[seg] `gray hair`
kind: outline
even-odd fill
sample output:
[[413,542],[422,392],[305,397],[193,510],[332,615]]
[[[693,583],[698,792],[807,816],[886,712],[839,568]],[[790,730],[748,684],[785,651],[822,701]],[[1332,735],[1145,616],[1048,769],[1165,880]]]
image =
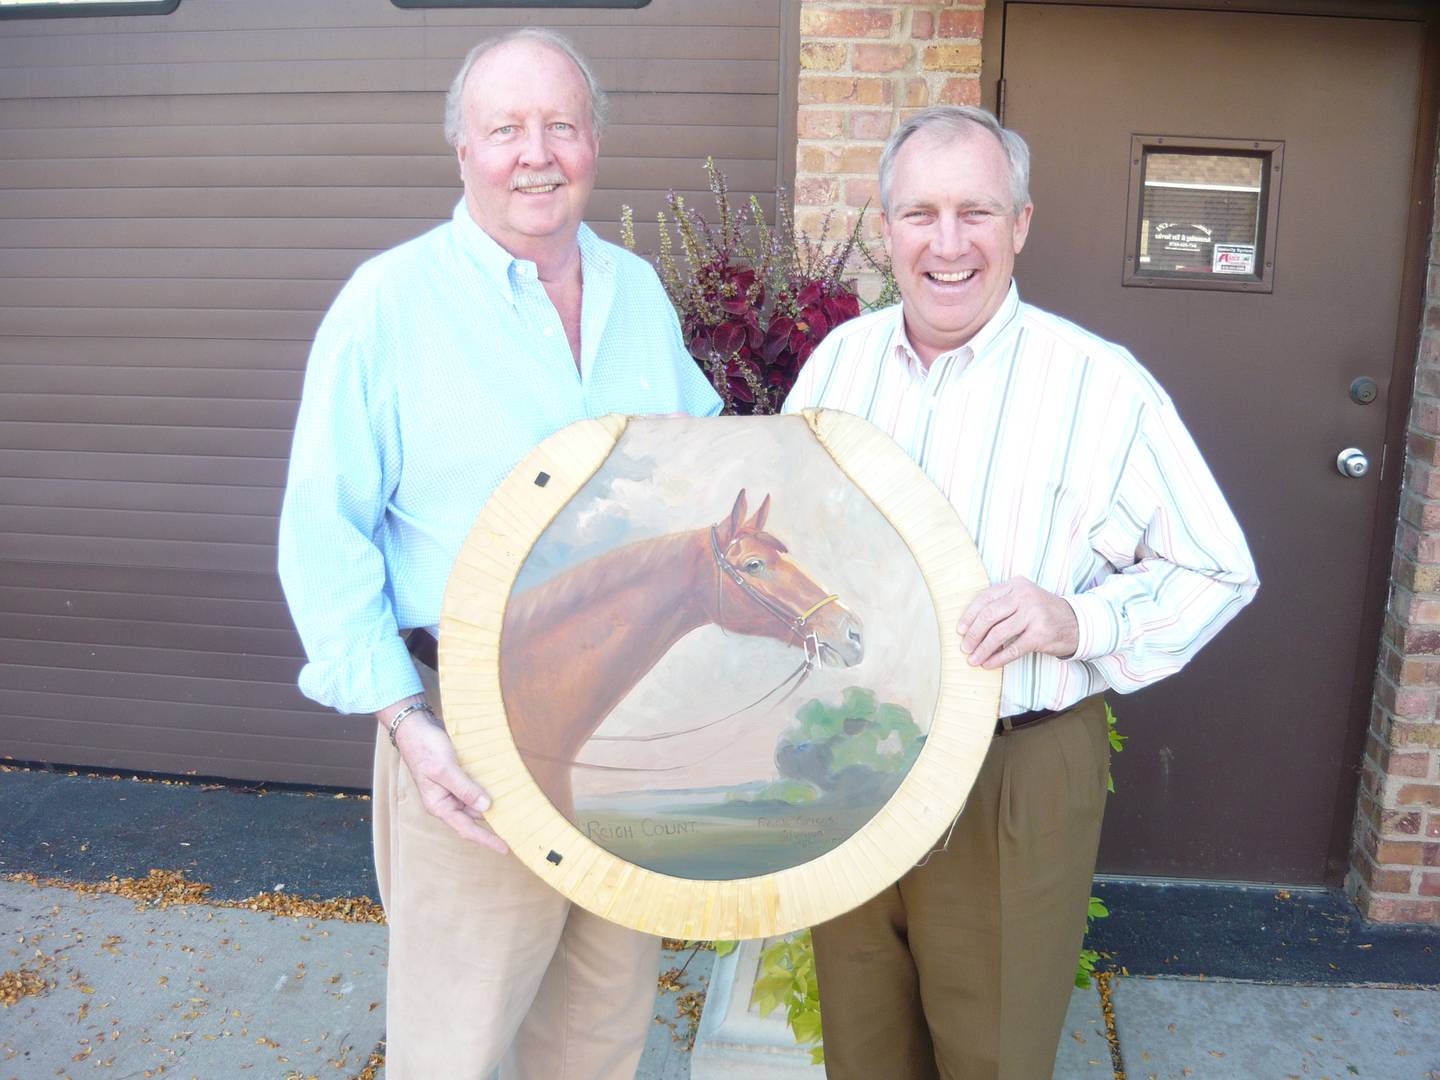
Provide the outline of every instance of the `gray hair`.
[[551,30],[535,27],[526,27],[481,41],[469,51],[448,90],[445,103],[444,132],[447,142],[453,147],[459,147],[463,131],[463,94],[465,83],[474,65],[491,50],[514,41],[532,41],[548,46],[565,55],[575,64],[583,78],[588,92],[592,132],[597,138],[603,129],[608,109],[607,97],[586,60],[567,38]]
[[880,204],[887,214],[890,209],[890,193],[897,157],[902,146],[913,136],[923,131],[933,130],[951,138],[968,137],[978,127],[990,133],[999,141],[1008,161],[1013,213],[1018,214],[1030,200],[1029,191],[1030,151],[1024,139],[1014,131],[1004,128],[990,111],[974,106],[943,105],[925,109],[906,119],[890,137],[883,150],[879,167]]

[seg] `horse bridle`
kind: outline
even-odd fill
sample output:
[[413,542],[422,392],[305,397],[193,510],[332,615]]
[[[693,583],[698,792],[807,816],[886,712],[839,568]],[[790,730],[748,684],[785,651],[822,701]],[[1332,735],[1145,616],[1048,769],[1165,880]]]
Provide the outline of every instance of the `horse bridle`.
[[[730,548],[739,542],[740,536],[733,538],[723,551],[719,543],[717,527],[712,525],[709,530],[711,552],[718,570],[732,581],[749,598],[785,625],[800,642],[805,653],[805,666],[807,670],[819,659],[819,639],[813,630],[806,632],[807,623],[817,612],[838,599],[838,594],[829,594],[804,611],[794,613],[751,583],[740,568],[736,566],[726,557]],[[719,580],[717,577],[717,623],[720,613],[720,598]],[[811,653],[812,645],[814,650],[813,659]]]

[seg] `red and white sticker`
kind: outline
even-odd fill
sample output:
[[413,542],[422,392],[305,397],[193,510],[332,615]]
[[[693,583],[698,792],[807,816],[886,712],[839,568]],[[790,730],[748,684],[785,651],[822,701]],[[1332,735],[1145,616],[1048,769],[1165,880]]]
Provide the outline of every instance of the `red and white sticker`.
[[1215,244],[1212,250],[1212,273],[1246,274],[1253,274],[1255,262],[1255,245]]

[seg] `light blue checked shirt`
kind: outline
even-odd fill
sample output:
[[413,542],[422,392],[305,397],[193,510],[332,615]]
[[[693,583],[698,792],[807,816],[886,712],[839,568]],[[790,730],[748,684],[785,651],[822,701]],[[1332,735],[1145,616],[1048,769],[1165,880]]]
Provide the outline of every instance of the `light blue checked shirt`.
[[652,268],[640,258],[601,240],[582,224],[578,239],[582,261],[581,364],[578,372],[561,322],[531,262],[513,258],[477,226],[461,200],[450,222],[363,264],[344,287],[319,328],[307,365],[279,531],[279,573],[308,658],[298,680],[305,696],[349,714],[375,711],[422,690],[398,629],[435,626],[452,563],[480,509],[501,479],[541,440],[573,421],[614,412],[717,414],[721,401],[684,348],[676,316]]

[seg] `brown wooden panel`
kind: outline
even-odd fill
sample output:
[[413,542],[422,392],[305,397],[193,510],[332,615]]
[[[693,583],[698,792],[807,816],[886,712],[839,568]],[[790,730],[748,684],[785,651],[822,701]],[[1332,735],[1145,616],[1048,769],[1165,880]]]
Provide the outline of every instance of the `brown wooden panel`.
[[219,245],[236,248],[385,249],[417,236],[442,220],[391,218],[315,218],[273,217],[245,220],[212,217],[177,220],[162,218],[151,220],[108,219],[0,220],[0,248],[178,248]]
[[[0,247],[27,248],[183,248],[195,242],[207,246],[217,244],[239,248],[371,249],[391,247],[414,237],[450,217],[451,208],[431,218],[325,218],[263,217],[247,219],[204,217],[181,219],[157,218],[146,220],[117,218],[0,220]],[[631,205],[639,222],[653,220],[657,211],[667,208],[664,191],[619,193],[597,192],[592,201],[589,222],[599,233],[618,219],[621,204]],[[709,191],[680,191],[693,206],[708,206]],[[759,198],[765,213],[774,214],[774,194],[763,194]]]
[[162,367],[87,368],[60,364],[42,364],[0,363],[0,382],[5,392],[21,395],[68,395],[83,387],[85,394],[109,398],[115,395],[144,396],[154,398],[225,398],[239,400],[266,400],[284,402],[293,409],[293,403],[298,399],[303,375],[298,371],[257,371],[231,368],[225,369]]
[[[177,128],[151,130],[145,156],[114,156],[91,151],[104,148],[74,145],[75,134],[63,130],[47,132],[47,140],[31,138],[24,148],[32,154],[0,159],[0,190],[53,189],[220,187],[439,187],[459,193],[455,157],[435,136],[419,137],[418,128],[408,127],[414,147],[394,145],[388,136],[383,148],[361,150],[338,132],[319,133],[310,125],[287,130],[272,128],[205,129]],[[763,188],[770,176],[761,166],[768,162],[773,170],[775,129],[754,127],[679,128],[658,125],[646,127],[629,126],[606,133],[600,170],[602,186],[694,186],[690,169],[699,169],[708,155],[721,163],[739,186],[750,182]],[[237,157],[231,152],[238,141],[265,151],[264,155]],[[366,143],[381,143],[375,128],[361,129]],[[104,160],[103,172],[97,171],[96,158]],[[633,169],[643,170],[637,184]]]
[[283,462],[288,456],[290,445],[289,434],[273,431],[228,430],[148,425],[120,425],[8,422],[0,426],[0,449],[73,451],[157,455],[204,455],[216,457],[274,458]]
[[[66,722],[0,714],[0,743],[12,760],[49,762],[121,772],[139,771],[249,780],[274,783],[306,783],[369,789],[374,742],[322,741],[304,758],[291,741],[248,740],[210,735],[188,739],[200,748],[194,753],[178,752],[171,735],[162,728],[146,738],[118,731],[101,722]],[[53,738],[46,740],[36,737],[37,732]]]
[[[449,218],[461,194],[458,184],[437,187],[330,187],[97,189],[87,192],[85,210],[89,218],[157,218],[212,217],[222,208],[228,218],[270,217],[283,208],[287,215],[306,217],[334,216],[364,218],[401,212],[436,220]],[[635,193],[678,191],[694,205],[705,199],[703,162],[642,158],[601,163],[598,186],[588,208],[588,217],[617,220],[621,204],[635,202]],[[0,215],[8,219],[62,218],[73,212],[75,193],[67,190],[28,190],[0,192]],[[767,173],[765,163],[719,161],[738,191],[758,187]]]
[[266,459],[239,455],[207,456],[198,453],[170,454],[159,452],[99,452],[67,449],[5,448],[0,435],[0,477],[29,477],[43,479],[156,482],[196,485],[240,485],[279,488],[284,485],[286,465],[284,455]]
[[[250,124],[198,118],[196,124],[123,127],[58,127],[49,125],[5,131],[0,148],[0,159],[11,161],[81,159],[118,159],[141,163],[128,166],[134,169],[150,158],[183,159],[233,158],[242,149],[262,150],[268,155],[333,157],[394,155],[450,161],[454,158],[440,131],[443,98],[437,95],[430,104],[428,123],[296,123],[294,114],[280,123]],[[263,162],[248,167],[263,168]],[[205,167],[198,160],[193,167]]]
[[159,676],[143,671],[102,671],[83,668],[56,668],[45,665],[6,663],[0,670],[0,695],[6,690],[78,695],[113,699],[119,711],[122,702],[221,705],[252,710],[295,710],[303,706],[305,700],[291,682],[273,682],[172,675]]
[[240,4],[229,0],[185,0],[173,14],[154,18],[122,17],[20,21],[12,24],[17,35],[41,37],[74,33],[137,34],[201,30],[292,30],[341,26],[374,27],[420,26],[476,29],[482,37],[486,28],[505,28],[524,24],[548,26],[581,36],[597,27],[617,26],[631,30],[641,19],[647,25],[689,28],[698,25],[735,26],[776,26],[779,4],[774,0],[653,0],[640,11],[598,8],[579,11],[572,9],[400,9],[386,0],[245,0]]
[[146,424],[161,419],[170,424],[257,429],[288,432],[292,429],[297,405],[292,401],[232,400],[191,396],[162,398],[110,395],[102,396],[85,393],[47,394],[13,394],[0,392],[0,420],[50,421],[72,424]]
[[[0,131],[46,130],[74,128],[101,130],[116,127],[142,129],[176,125],[223,124],[285,125],[294,123],[299,116],[308,117],[315,124],[439,124],[434,103],[443,96],[443,88],[434,88],[431,94],[408,94],[358,90],[342,95],[312,94],[225,94],[157,95],[115,99],[95,98],[50,98],[0,99]],[[9,147],[0,147],[0,157],[10,157]]]
[[[6,365],[49,364],[80,366],[90,369],[105,367],[186,367],[260,371],[303,371],[310,341],[271,341],[261,342],[213,338],[178,341],[140,337],[117,338],[49,336],[8,339],[0,350],[0,370]],[[83,379],[89,379],[93,373],[88,369]]]
[[245,651],[238,636],[232,647],[224,652],[204,652],[174,648],[150,648],[54,640],[0,639],[0,650],[10,664],[39,666],[64,671],[142,673],[159,678],[176,677],[231,681],[260,686],[274,684],[292,690],[301,662],[295,657],[244,655],[242,661],[236,658]]
[[[87,218],[166,218],[211,217],[222,211],[226,218],[270,217],[283,208],[287,215],[306,218],[326,216],[364,218],[401,212],[417,217],[436,219],[448,218],[461,194],[457,184],[434,188],[311,188],[97,189],[87,192],[84,209]],[[0,192],[0,215],[7,219],[61,218],[75,214],[74,192],[24,190]]]
[[[167,635],[178,627],[180,632],[209,628],[262,630],[271,635],[284,635],[289,645],[273,651],[274,655],[301,656],[299,645],[286,607],[280,602],[194,596],[166,596],[146,591],[144,605],[137,605],[133,594],[97,592],[74,589],[0,586],[0,620],[26,617],[51,621],[61,618],[86,626],[98,621],[133,628],[138,644],[154,644],[145,628],[156,623]],[[203,639],[186,638],[185,643],[196,640],[196,647],[209,647]]]
[[[224,730],[198,730],[148,723],[141,716],[134,724],[115,719],[94,720],[94,713],[81,719],[39,716],[23,718],[35,722],[62,745],[100,749],[107,754],[95,764],[107,768],[155,770],[159,772],[189,772],[213,776],[213,768],[160,769],[145,763],[158,753],[162,760],[215,760],[216,764],[235,756],[261,763],[266,769],[284,765],[286,755],[304,743],[322,740],[346,746],[358,769],[365,754],[373,755],[373,741],[337,739],[333,729],[311,718],[311,723],[283,726],[279,732],[252,732],[243,728]],[[255,779],[284,780],[290,776],[264,772]],[[263,715],[257,711],[242,718],[248,723]],[[225,758],[216,754],[225,749]]]
[[[291,708],[261,708],[253,706],[219,706],[211,704],[202,710],[192,701],[153,701],[147,714],[144,701],[118,699],[104,722],[175,732],[219,733],[227,730],[242,730],[254,736],[288,736],[309,737],[341,730],[355,739],[363,739],[375,724],[370,717],[342,717],[314,705],[297,694]],[[21,713],[37,719],[82,721],[95,719],[95,702],[79,694],[0,689],[0,712]],[[206,720],[223,721],[207,727]]]
[[[21,136],[28,129],[90,128],[93,137],[123,126],[139,137],[147,128],[177,125],[248,125],[284,127],[305,116],[318,137],[325,137],[324,127],[349,124],[360,125],[416,125],[439,136],[444,90],[441,86],[424,93],[400,93],[355,89],[344,94],[212,94],[135,96],[127,98],[60,98],[0,99],[0,130]],[[774,94],[753,92],[713,95],[674,90],[639,94],[610,91],[610,120],[606,135],[605,152],[615,152],[608,138],[624,125],[668,124],[683,138],[689,127],[742,126],[774,127],[777,119]],[[16,156],[8,145],[0,142],[0,159]]]
[[[451,81],[457,58],[433,59],[314,60],[303,63],[261,60],[192,65],[184,64],[98,66],[0,69],[0,97],[57,97],[207,93],[245,93],[348,92],[362,76],[368,89],[431,92]],[[774,61],[715,59],[647,59],[641,64],[630,58],[615,60],[599,58],[591,66],[602,85],[623,92],[659,91],[687,84],[700,93],[779,92],[779,65]]]
[[0,335],[79,336],[132,336],[194,338],[232,338],[266,340],[311,341],[323,315],[323,309],[306,312],[201,310],[191,309],[53,308],[7,308],[0,308]]
[[[221,677],[260,677],[261,668],[253,667],[250,658],[284,659],[286,666],[278,681],[291,679],[304,655],[294,629],[271,629],[198,624],[192,621],[174,623],[119,617],[105,619],[68,616],[58,617],[0,611],[0,642],[7,638],[23,643],[23,648],[6,651],[7,659],[19,661],[26,649],[43,648],[59,642],[69,646],[96,646],[197,653],[225,658]],[[147,671],[194,674],[200,670],[175,671],[143,659],[125,661],[120,670],[142,669]],[[57,666],[76,666],[59,650],[42,661]],[[106,660],[91,664],[82,658],[80,666],[117,669]],[[245,659],[237,664],[236,655]]]
[[[302,187],[437,187],[458,191],[455,157],[433,138],[413,151],[397,150],[367,154],[321,153],[314,133],[295,131],[296,145],[308,138],[307,156],[271,145],[271,129],[256,129],[266,154],[239,158],[228,154],[204,156],[184,151],[198,149],[198,142],[188,129],[168,129],[172,153],[157,153],[143,157],[104,157],[103,172],[97,172],[95,156],[74,155],[0,161],[0,190],[47,189],[187,188],[240,187],[255,188]],[[220,149],[218,139],[208,145]]]
[[174,568],[259,573],[270,571],[277,563],[274,546],[207,541],[201,542],[35,534],[0,531],[0,559],[81,563],[118,563],[156,568]]
[[30,477],[10,478],[0,476],[0,503],[9,506],[91,508],[97,509],[251,515],[274,521],[279,511],[282,493],[271,487],[180,484],[122,481],[62,480]]
[[13,759],[61,762],[88,768],[176,773],[278,782],[324,783],[367,789],[374,747],[373,720],[363,716],[349,721],[311,714],[282,734],[250,734],[244,724],[257,713],[240,714],[227,730],[188,730],[145,723],[143,714],[108,703],[98,715],[93,702],[88,716],[71,719],[24,713],[0,712],[0,744]]
[[284,605],[283,594],[272,567],[261,573],[217,573],[178,569],[169,570],[99,563],[77,566],[45,562],[0,561],[0,586],[104,592],[143,597],[154,596],[172,598],[197,597]]
[[175,278],[198,281],[229,281],[237,279],[286,279],[297,281],[344,282],[366,258],[378,253],[379,249],[334,251],[319,251],[266,249],[240,250],[220,248],[164,249],[95,249],[14,248],[0,250],[0,278],[65,279],[88,278]]
[[275,518],[234,514],[39,506],[12,505],[7,508],[0,530],[6,533],[102,538],[115,541],[142,540],[273,546],[275,539]]
[[278,276],[269,280],[147,278],[125,277],[20,278],[6,283],[4,293],[6,305],[67,308],[186,309],[231,309],[247,311],[322,311],[328,309],[344,280],[326,281],[287,280]]
[[[311,62],[448,58],[453,67],[473,42],[451,30],[411,26],[365,28],[294,28],[279,33],[272,30],[178,31],[145,34],[77,33],[43,38],[0,35],[0,67],[14,69],[37,68],[186,65],[268,61]],[[682,35],[657,26],[589,28],[574,37],[592,63],[633,59],[713,61],[717,57],[775,62],[777,27],[692,26]]]

